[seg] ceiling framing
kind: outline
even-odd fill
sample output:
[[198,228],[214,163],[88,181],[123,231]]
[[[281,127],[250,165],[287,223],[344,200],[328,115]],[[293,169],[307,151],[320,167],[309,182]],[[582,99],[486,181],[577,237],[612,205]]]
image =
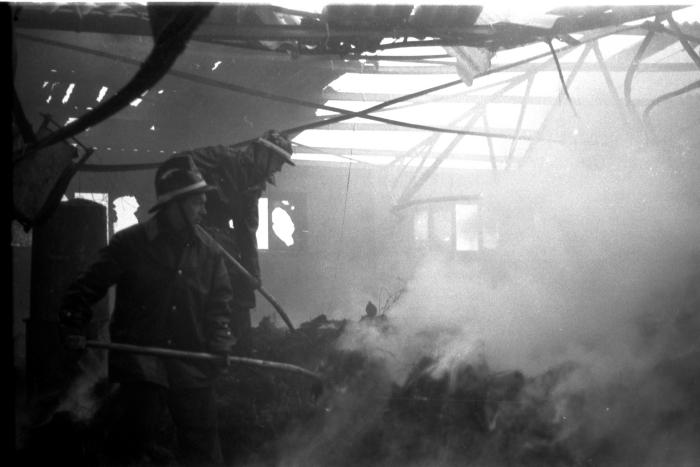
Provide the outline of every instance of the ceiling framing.
[[[664,101],[697,90],[699,28],[697,24],[676,24],[671,13],[681,6],[567,9],[547,13],[558,17],[544,27],[499,21],[487,27],[474,21],[456,32],[455,26],[434,24],[430,35],[420,35],[410,21],[364,23],[358,26],[358,22],[371,16],[368,12],[353,16],[349,9],[306,15],[262,5],[259,12],[237,5],[227,8],[215,7],[207,18],[194,29],[186,51],[174,58],[157,87],[170,88],[172,96],[195,90],[210,99],[244,97],[275,105],[306,109],[305,122],[282,131],[296,137],[296,153],[336,155],[345,160],[365,161],[357,154],[387,161],[385,166],[412,167],[409,177],[405,168],[400,170],[403,185],[396,196],[397,207],[414,202],[416,193],[438,168],[469,157],[492,171],[494,176],[526,163],[536,142],[551,138],[546,131],[559,105],[568,105],[575,119],[582,94],[567,93],[579,83],[581,74],[602,76],[606,90],[623,120],[652,127],[651,114]],[[153,55],[149,16],[143,5],[118,4],[53,6],[26,4],[17,13],[13,31],[17,40],[19,76],[25,72],[24,51],[39,47],[61,52],[63,65],[72,59],[76,80],[96,80],[85,67],[91,63],[114,64],[122,69],[118,75],[127,77]],[[348,132],[409,131],[422,134],[414,146],[395,150],[371,148],[358,149],[303,144],[306,132],[315,130]],[[518,58],[504,63],[496,62],[467,89],[456,74],[454,58],[433,49],[444,44],[497,50],[519,52]],[[345,73],[394,77],[424,76],[433,83],[443,75],[455,75],[452,79],[405,93],[337,91],[331,84]],[[116,171],[153,169],[167,153],[185,148],[176,145],[157,150],[144,144],[138,158],[100,157],[80,169],[86,171]],[[128,120],[132,131],[145,132],[156,114],[160,121],[168,119],[164,101],[154,94],[143,96],[142,108],[126,108],[117,115],[121,131]],[[385,116],[414,106],[449,101],[466,109],[450,121],[432,124]],[[40,90],[20,89],[20,100],[27,108],[64,119],[69,112],[55,101],[51,104],[39,102]],[[646,75],[673,75],[667,89],[636,94],[634,85]],[[518,112],[514,123],[506,128],[491,124],[489,107],[508,104]],[[605,57],[601,49],[602,40],[621,35],[639,38],[632,44]],[[549,96],[533,93],[537,76],[557,74],[560,82]],[[650,56],[679,43],[685,52],[685,61],[648,60]],[[458,154],[459,143],[473,137],[485,140],[486,151],[478,155]],[[262,86],[235,64],[264,69],[269,78]],[[525,123],[533,107],[547,108],[535,129]],[[507,76],[484,95],[480,82],[487,76]],[[84,133],[78,137],[89,145],[98,128],[91,128],[93,134]],[[292,92],[304,81],[314,92]],[[277,77],[288,77],[282,86],[268,70],[281,70]],[[226,62],[219,69],[210,65],[217,56]],[[440,135],[451,135],[452,141],[438,146]],[[539,44],[550,44],[550,50],[529,51]],[[32,63],[31,73],[52,65]],[[25,83],[30,86],[47,79],[35,77]],[[377,102],[355,110],[359,101]],[[325,48],[312,45],[323,36]],[[144,153],[153,150],[153,157],[139,160]],[[104,148],[96,147],[95,152],[105,154]],[[567,54],[579,56],[567,61]],[[471,14],[481,9],[473,5]],[[109,119],[98,124],[109,126]]]

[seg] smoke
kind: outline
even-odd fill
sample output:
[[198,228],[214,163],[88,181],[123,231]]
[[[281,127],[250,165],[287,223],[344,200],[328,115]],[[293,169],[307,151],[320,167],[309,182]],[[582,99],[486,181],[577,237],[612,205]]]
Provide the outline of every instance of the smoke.
[[96,386],[100,383],[104,382],[106,377],[105,360],[104,355],[99,355],[94,351],[89,351],[84,354],[78,364],[81,370],[77,377],[72,381],[64,396],[57,405],[56,412],[64,412],[69,413],[72,419],[77,422],[86,423],[91,421],[101,406],[104,402],[104,397],[96,390]]
[[559,434],[581,461],[634,459],[637,465],[689,465],[700,458],[700,451],[691,440],[698,434],[700,356],[697,337],[700,330],[698,291],[700,284],[700,213],[697,163],[679,170],[679,156],[669,151],[661,151],[600,118],[596,124],[580,129],[571,144],[541,147],[528,166],[508,174],[484,193],[483,210],[500,221],[500,245],[479,262],[466,264],[437,255],[425,259],[407,285],[406,291],[388,313],[393,331],[385,334],[363,326],[350,327],[339,345],[344,349],[362,352],[385,361],[392,380],[401,385],[420,355],[428,355],[438,361],[431,369],[436,378],[463,364],[486,360],[495,371],[517,370],[532,378],[568,363],[576,369],[559,381],[551,395],[558,420],[567,420]]

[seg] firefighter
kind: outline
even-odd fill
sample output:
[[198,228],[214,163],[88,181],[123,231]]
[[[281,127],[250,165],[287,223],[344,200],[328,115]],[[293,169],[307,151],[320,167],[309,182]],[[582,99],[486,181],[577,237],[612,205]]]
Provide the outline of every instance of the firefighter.
[[[110,286],[116,285],[115,305],[110,320],[110,335],[113,342],[200,352],[228,354],[235,341],[230,328],[230,316],[233,293],[224,259],[215,245],[194,228],[204,217],[207,194],[214,188],[207,184],[190,156],[173,156],[156,170],[155,185],[157,201],[150,211],[155,215],[146,221],[117,232],[106,247],[101,250],[98,259],[68,289],[63,299],[59,315],[61,335],[66,343],[71,335],[84,335],[91,316],[91,306],[105,295]],[[177,433],[177,458],[185,465],[220,465],[223,459],[218,432],[214,385],[222,367],[209,361],[166,358],[122,352],[114,352],[109,355],[109,379],[118,384],[117,404],[124,411],[114,424],[108,444],[117,448],[109,454],[125,465],[157,460],[162,451],[156,442],[162,416],[168,409]]]
[[[242,147],[212,146],[191,150],[183,153],[191,156],[209,184],[217,188],[208,195],[205,215],[201,223],[206,231],[259,282],[261,278],[256,235],[259,223],[258,202],[268,184],[275,184],[275,174],[281,171],[284,164],[296,166],[291,157],[292,145],[288,138],[274,130],[269,130],[253,142]],[[234,298],[232,305],[231,327],[237,341],[234,351],[237,355],[248,355],[251,350],[251,310],[256,307],[255,286],[237,268],[227,262]]]

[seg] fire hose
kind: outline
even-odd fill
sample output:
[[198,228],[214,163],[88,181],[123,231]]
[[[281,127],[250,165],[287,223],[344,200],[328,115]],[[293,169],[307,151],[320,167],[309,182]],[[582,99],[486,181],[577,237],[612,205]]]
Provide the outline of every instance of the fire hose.
[[252,358],[203,352],[198,352],[156,347],[119,343],[112,343],[85,339],[83,336],[75,335],[67,338],[66,347],[75,350],[80,350],[87,348],[106,349],[112,351],[125,352],[169,358],[216,361],[221,362],[227,365],[236,364],[279,370],[300,374],[314,379],[317,384],[322,384],[321,376],[317,373],[292,364]]
[[261,293],[275,309],[292,332],[296,330],[295,329],[289,318],[281,306],[262,286],[261,282],[255,277],[239,262],[217,241],[203,228],[196,224],[196,229],[203,235],[214,243],[227,260],[237,268],[247,279],[259,293]]

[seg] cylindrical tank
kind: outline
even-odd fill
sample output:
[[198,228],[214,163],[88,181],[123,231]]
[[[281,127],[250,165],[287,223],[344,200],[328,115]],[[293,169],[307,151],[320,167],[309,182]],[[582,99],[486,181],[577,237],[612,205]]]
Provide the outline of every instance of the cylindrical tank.
[[[98,250],[107,244],[107,208],[99,203],[82,199],[75,199],[61,203],[51,217],[44,223],[34,228],[32,241],[30,317],[27,321],[27,390],[30,397],[51,398],[60,394],[75,376],[75,356],[66,351],[59,341],[58,326],[58,311],[62,297],[68,285],[96,259]],[[106,297],[93,306],[94,313],[89,337],[96,338],[105,332],[109,316],[108,301]],[[106,372],[103,355],[90,355],[91,361],[97,361],[97,371]]]

